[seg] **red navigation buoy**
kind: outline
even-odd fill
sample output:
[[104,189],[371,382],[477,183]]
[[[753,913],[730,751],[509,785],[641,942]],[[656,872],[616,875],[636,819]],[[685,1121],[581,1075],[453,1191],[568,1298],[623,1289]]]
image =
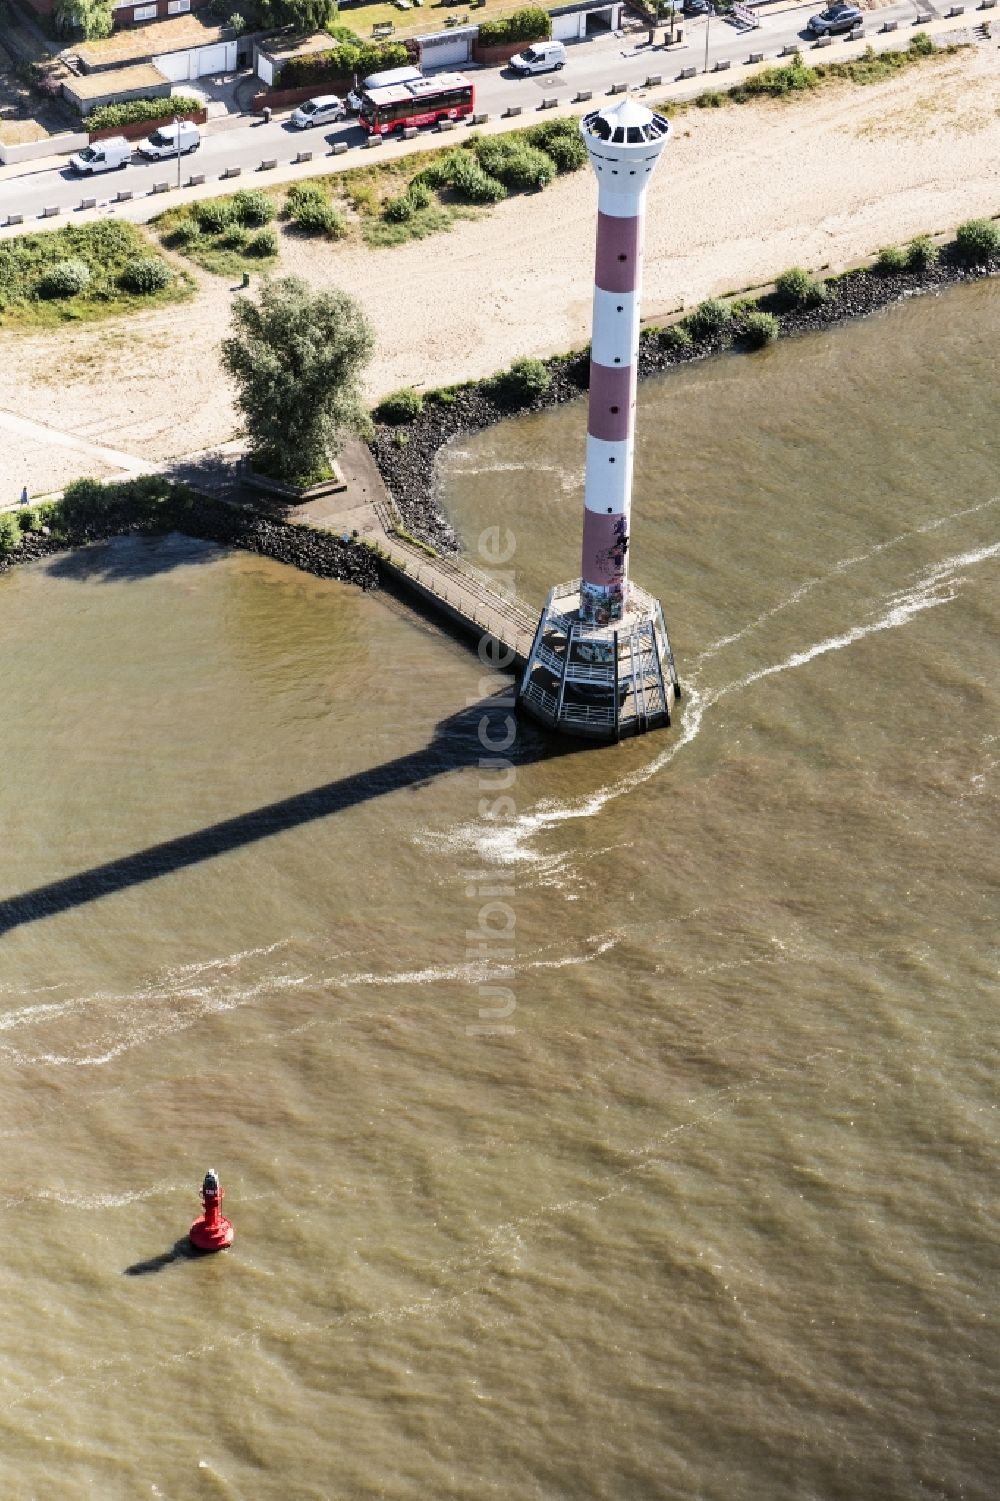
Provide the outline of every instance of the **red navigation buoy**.
[[189,1236],[192,1243],[198,1250],[209,1252],[230,1248],[234,1238],[234,1230],[230,1221],[221,1214],[220,1206],[224,1193],[215,1170],[210,1168],[205,1176],[201,1192],[205,1212],[191,1226]]

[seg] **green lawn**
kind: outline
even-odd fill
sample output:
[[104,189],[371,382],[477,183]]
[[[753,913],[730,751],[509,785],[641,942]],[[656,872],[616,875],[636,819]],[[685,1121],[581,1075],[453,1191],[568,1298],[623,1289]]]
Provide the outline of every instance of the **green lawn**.
[[[50,326],[130,313],[190,296],[195,286],[190,274],[171,265],[140,228],[125,221],[108,221],[64,228],[48,233],[28,234],[0,242],[0,328]],[[136,262],[155,262],[165,268],[166,284],[150,292],[136,293],[126,286],[130,267]],[[68,264],[76,268],[69,275],[83,285],[71,294],[49,280]]]
[[488,0],[485,6],[473,10],[469,4],[455,4],[442,0],[428,0],[420,7],[403,11],[384,0],[373,0],[373,3],[356,6],[340,11],[334,25],[350,28],[362,40],[371,40],[373,24],[392,22],[394,27],[393,37],[397,39],[439,31],[445,28],[447,18],[453,17],[459,23],[468,15],[471,24],[508,15],[523,7],[527,0]]

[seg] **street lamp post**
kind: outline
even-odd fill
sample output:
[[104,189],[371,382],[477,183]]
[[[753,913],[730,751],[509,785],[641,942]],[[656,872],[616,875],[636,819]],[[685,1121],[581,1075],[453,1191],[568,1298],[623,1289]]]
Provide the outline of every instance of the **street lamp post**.
[[174,115],[174,122],[176,135],[177,175],[177,186],[179,190],[181,186],[181,145],[180,116]]
[[710,23],[713,10],[711,2],[706,13],[706,31],[705,58],[703,72],[707,74],[708,68],[709,40],[710,34]]

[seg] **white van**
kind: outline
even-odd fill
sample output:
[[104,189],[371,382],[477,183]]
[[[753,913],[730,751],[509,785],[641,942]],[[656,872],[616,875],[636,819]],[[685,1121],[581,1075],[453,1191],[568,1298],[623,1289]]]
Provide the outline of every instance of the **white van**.
[[201,136],[198,126],[189,121],[183,120],[159,128],[139,144],[137,149],[145,156],[152,158],[170,157],[192,152],[200,146]]
[[510,59],[510,68],[518,74],[531,74],[559,70],[564,66],[566,55],[564,43],[557,41],[548,41],[533,44],[524,51]]
[[348,94],[346,101],[352,112],[359,113],[361,108],[361,93],[380,88],[407,84],[422,79],[423,75],[417,66],[407,65],[366,76],[361,82],[359,89]]
[[133,145],[123,137],[112,137],[94,143],[70,157],[69,166],[79,173],[88,174],[123,168],[130,162],[133,152]]

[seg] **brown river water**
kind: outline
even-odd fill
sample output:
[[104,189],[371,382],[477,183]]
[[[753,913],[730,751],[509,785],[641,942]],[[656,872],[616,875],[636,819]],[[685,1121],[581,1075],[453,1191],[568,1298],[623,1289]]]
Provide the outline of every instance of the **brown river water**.
[[[481,710],[476,655],[401,604],[179,538],[118,541],[0,577],[0,912],[1,1498],[389,1498],[393,1501],[645,1501],[992,1501],[998,1492],[996,989],[1000,440],[996,386],[1000,285],[982,283],[754,356],[702,362],[641,388],[633,576],[663,599],[686,694],[673,728],[617,747],[555,753],[529,725],[485,768],[477,727],[504,744],[504,709]],[[514,533],[517,584],[533,601],[578,570],[585,409],[581,403],[461,441],[441,457],[441,497],[470,547],[497,522]],[[180,1253],[207,1166],[219,1168],[237,1240],[231,1253],[196,1261]]]

